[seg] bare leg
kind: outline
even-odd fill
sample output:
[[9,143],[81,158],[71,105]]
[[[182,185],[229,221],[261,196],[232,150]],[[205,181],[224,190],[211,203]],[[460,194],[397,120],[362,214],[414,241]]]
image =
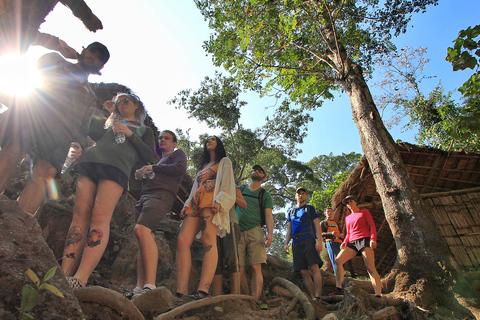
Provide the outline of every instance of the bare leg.
[[123,192],[123,188],[115,182],[108,180],[100,180],[97,189],[90,227],[83,255],[78,269],[75,275],[79,280],[86,284],[89,277],[98,264],[103,254],[108,243],[111,218],[115,207],[119,199]]
[[91,219],[91,218],[97,186],[88,178],[83,176],[78,177],[76,189],[76,200],[73,212],[72,221],[68,232],[63,255],[62,266],[63,271],[67,277],[73,276],[80,262],[85,245],[86,238]]
[[57,169],[48,162],[44,160],[39,159],[33,168],[33,175],[32,180],[29,181],[17,200],[21,208],[30,214],[34,215],[35,213],[45,200],[46,185],[50,183],[50,181],[55,181],[54,179],[57,173]]
[[312,271],[313,275],[313,280],[315,291],[315,296],[313,297],[321,297],[322,291],[322,278],[320,270],[318,264],[316,264],[310,267]]
[[4,192],[10,182],[12,176],[16,168],[25,156],[25,152],[22,147],[18,144],[12,141],[11,143],[0,150],[0,195]]
[[[157,245],[155,241],[155,235],[150,228],[137,224],[135,227],[135,233],[140,246],[140,253],[142,265],[142,271],[137,270],[137,286],[141,288],[146,284],[156,285],[156,276],[158,261],[158,250]],[[142,276],[142,272],[144,277],[143,282],[142,284],[141,282],[138,276]]]
[[211,285],[215,272],[218,261],[217,240],[216,236],[217,236],[218,227],[212,223],[213,217],[214,216],[210,208],[204,208],[201,212],[201,224],[202,234],[201,239],[204,251],[201,275],[198,290],[209,293]]
[[251,286],[252,296],[256,299],[254,300],[259,301],[262,293],[263,285],[263,276],[262,271],[261,264],[255,264],[251,265],[252,271],[252,275]]
[[345,249],[341,250],[341,251],[335,260],[336,268],[337,271],[336,276],[336,285],[338,288],[342,288],[342,284],[344,277],[344,270],[343,265],[349,260],[356,256],[357,252],[354,250],[350,248],[346,247]]
[[195,236],[200,229],[200,218],[196,217],[186,216],[181,227],[177,240],[176,268],[177,270],[177,292],[185,295],[189,294],[188,292],[188,286],[191,267],[191,253],[190,249],[193,242]]
[[304,281],[305,286],[312,299],[315,298],[315,291],[314,284],[310,275],[310,273],[308,269],[304,269],[300,270],[301,275]]
[[223,275],[221,274],[215,274],[213,278],[212,285],[212,295],[215,296],[222,295],[223,293]]
[[363,249],[362,255],[367,271],[369,274],[375,293],[375,295],[381,295],[382,291],[382,287],[380,275],[378,273],[375,266],[374,255],[374,251],[371,247],[367,247]]
[[240,267],[240,284],[241,294],[249,295],[249,288],[247,280],[245,273],[245,267]]

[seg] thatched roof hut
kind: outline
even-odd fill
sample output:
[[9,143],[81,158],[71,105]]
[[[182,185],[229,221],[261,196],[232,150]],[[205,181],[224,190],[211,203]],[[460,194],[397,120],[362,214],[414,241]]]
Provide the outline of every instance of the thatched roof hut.
[[[421,195],[425,205],[433,217],[459,266],[465,270],[478,269],[480,265],[480,154],[464,152],[448,152],[436,149],[416,146],[406,143],[399,143],[398,149],[409,174]],[[384,213],[380,197],[376,190],[375,183],[366,158],[364,156],[349,177],[337,191],[331,201],[341,228],[344,228],[344,219],[348,212],[347,206],[342,205],[341,200],[348,195],[353,195],[357,198],[360,208],[369,210],[375,222],[378,234],[378,245],[375,251],[375,259],[378,272],[383,275],[388,273],[393,266],[397,256],[395,243]],[[352,276],[367,275],[362,258],[357,257],[345,265],[345,269],[351,272]]]

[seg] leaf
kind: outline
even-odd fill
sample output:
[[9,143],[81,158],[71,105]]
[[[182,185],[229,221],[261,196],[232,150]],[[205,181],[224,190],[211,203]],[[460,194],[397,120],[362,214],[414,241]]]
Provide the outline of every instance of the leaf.
[[44,277],[44,282],[45,282],[52,278],[55,274],[57,267],[58,266],[55,266],[53,267],[48,271]]
[[26,313],[25,312],[22,316],[22,320],[34,319],[34,316],[30,314]]
[[37,287],[40,285],[40,281],[37,275],[30,269],[29,269],[25,272],[29,278],[34,282]]
[[40,287],[40,289],[44,289],[49,291],[58,296],[64,298],[64,296],[56,287],[52,285],[47,283],[43,283]]
[[35,307],[38,303],[38,294],[34,288],[32,286],[28,285],[24,285],[22,289],[22,291],[21,310],[24,312],[30,310]]

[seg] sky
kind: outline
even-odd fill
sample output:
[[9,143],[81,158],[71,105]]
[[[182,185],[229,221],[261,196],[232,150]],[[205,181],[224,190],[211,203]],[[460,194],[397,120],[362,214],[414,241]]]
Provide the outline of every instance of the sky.
[[[59,3],[48,16],[39,30],[59,37],[80,52],[83,46],[95,41],[103,42],[109,49],[111,57],[102,72],[102,76],[90,76],[90,82],[115,82],[128,86],[139,95],[159,130],[191,129],[190,136],[196,140],[201,133],[215,134],[220,132],[189,118],[184,110],[178,110],[167,103],[183,89],[197,90],[205,76],[213,76],[216,69],[227,75],[225,70],[213,66],[212,59],[202,48],[203,42],[209,38],[211,31],[193,2],[189,0],[166,1],[162,0],[86,0],[89,6],[102,22],[104,28],[94,33],[88,31],[79,20],[74,17],[69,9]],[[427,94],[441,81],[446,91],[457,90],[473,71],[454,72],[450,63],[445,60],[447,49],[457,37],[460,30],[478,24],[479,0],[440,0],[438,6],[428,8],[426,13],[415,15],[407,33],[393,40],[398,49],[407,46],[414,48],[427,47],[427,57],[430,61],[423,74],[437,77],[422,83],[422,89]],[[314,120],[308,127],[308,136],[300,147],[303,151],[296,159],[305,162],[319,155],[338,154],[354,152],[363,153],[357,128],[352,118],[351,106],[348,96],[338,92],[334,101],[326,101],[322,107],[311,113]],[[272,114],[275,101],[265,98],[260,99],[256,93],[247,93],[240,98],[249,104],[242,109],[241,122],[248,128],[255,128],[264,124],[265,117]],[[394,139],[414,143],[415,131],[402,132],[400,125],[389,130]],[[33,61],[49,51],[43,48],[32,46],[25,55]],[[374,95],[379,93],[373,84],[381,80],[382,74],[377,71],[368,83]]]

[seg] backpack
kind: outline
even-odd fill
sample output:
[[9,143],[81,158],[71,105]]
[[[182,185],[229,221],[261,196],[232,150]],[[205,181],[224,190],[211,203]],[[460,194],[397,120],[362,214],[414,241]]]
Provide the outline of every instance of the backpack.
[[257,198],[259,202],[260,212],[261,221],[261,225],[262,227],[266,225],[265,213],[265,209],[263,205],[263,197],[265,193],[265,189],[261,187],[260,186],[260,191],[258,195],[258,197],[252,195],[244,194],[243,193],[243,192],[247,186],[248,185],[242,185],[238,187],[242,193],[243,196],[249,196],[247,197]]
[[[305,210],[308,216],[309,214],[310,218],[311,224],[311,228],[310,232],[315,236],[313,237],[317,238],[316,228],[315,227],[313,219],[311,219],[311,212],[310,205],[305,205]],[[292,207],[288,212],[289,217],[291,221],[291,218],[293,213],[297,207]],[[324,232],[323,229],[322,227],[322,232]]]

